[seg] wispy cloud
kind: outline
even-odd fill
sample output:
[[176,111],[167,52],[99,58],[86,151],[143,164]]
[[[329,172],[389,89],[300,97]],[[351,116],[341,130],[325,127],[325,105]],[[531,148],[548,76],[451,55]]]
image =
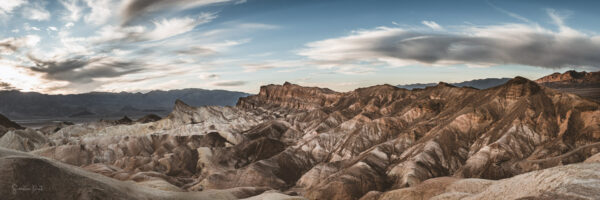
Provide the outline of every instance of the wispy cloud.
[[198,46],[194,46],[186,49],[180,49],[175,51],[176,53],[181,54],[185,54],[197,56],[208,56],[217,54],[218,53],[214,50],[206,47]]
[[487,1],[488,5],[489,5],[494,9],[498,11],[507,15],[508,16],[518,20],[522,21],[526,23],[533,23],[533,22],[526,18],[520,15],[513,12],[511,12],[502,8],[497,6],[489,1]]
[[211,73],[201,73],[199,77],[204,80],[211,80],[218,79],[221,77],[217,74]]
[[116,5],[114,1],[108,0],[84,0],[87,5],[91,10],[91,11],[88,15],[84,16],[85,21],[92,24],[97,25],[105,24],[113,15],[114,10],[116,9]]
[[253,72],[272,69],[284,69],[289,70],[303,66],[307,66],[311,64],[307,62],[302,60],[263,60],[265,61],[257,62],[253,62],[245,63],[241,64],[241,65],[244,70],[244,72]]
[[211,85],[216,86],[222,86],[226,87],[237,86],[241,86],[246,84],[248,82],[242,81],[217,81],[219,82],[215,82],[211,83]]
[[79,5],[79,0],[60,0],[59,2],[63,5],[68,12],[69,13],[65,13],[63,19],[65,19],[67,21],[77,21],[81,18],[83,7]]
[[422,25],[423,24],[428,27],[435,30],[443,30],[443,27],[436,23],[437,22],[431,21],[422,21]]
[[203,0],[199,1],[189,0],[127,0],[122,3],[121,9],[122,21],[122,25],[128,25],[132,21],[138,18],[143,17],[150,13],[159,11],[164,10],[182,10],[197,7],[210,5],[218,3],[229,2],[233,0]]
[[12,84],[4,82],[0,82],[0,91],[13,90],[18,90],[18,88],[14,87]]
[[3,0],[1,4],[0,2],[0,19],[3,18],[7,17],[9,15],[13,12],[13,10],[27,3],[25,0]]
[[38,4],[33,4],[24,8],[22,13],[23,17],[31,20],[44,21],[49,20],[51,17],[51,15],[49,11],[45,9],[42,5]]
[[10,54],[14,53],[22,48],[35,46],[40,41],[40,37],[36,35],[26,35],[28,36],[19,37],[17,38],[13,37],[0,40],[0,54]]
[[195,19],[190,17],[156,20],[152,22],[155,27],[151,32],[147,33],[144,37],[152,40],[158,40],[167,38],[184,33],[189,32],[197,26],[201,24],[207,23],[211,21],[217,17],[215,13],[203,13]]
[[90,58],[76,58],[64,60],[43,60],[30,55],[27,56],[36,66],[26,67],[34,72],[42,73],[46,79],[67,81],[71,83],[88,83],[93,82],[95,78],[118,77],[127,74],[138,72],[143,70],[141,63],[129,61],[120,61],[113,58],[100,57]]
[[23,29],[26,31],[33,31],[31,30],[35,31],[39,31],[40,29],[38,27],[32,26],[28,23],[24,23],[23,25]]
[[116,26],[110,25],[104,26],[99,30],[97,35],[90,37],[96,43],[107,43],[114,42],[118,43],[127,42],[153,41],[157,40],[161,40],[192,31],[196,26],[207,23],[216,18],[215,13],[201,13],[198,17],[194,18],[191,17],[175,18],[156,20],[152,21],[153,27],[149,30],[144,26]]

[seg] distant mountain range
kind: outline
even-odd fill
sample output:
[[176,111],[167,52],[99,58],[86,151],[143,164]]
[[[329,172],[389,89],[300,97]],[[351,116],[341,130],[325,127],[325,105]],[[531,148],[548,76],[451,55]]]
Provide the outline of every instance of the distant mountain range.
[[[554,73],[535,80],[535,82],[546,87],[547,87],[565,92],[572,93],[598,101],[600,101],[600,71],[596,72],[584,72],[586,71],[579,72],[572,70],[562,73]],[[479,89],[485,89],[504,84],[511,79],[509,78],[488,78],[484,79],[479,79],[455,83],[448,83],[458,87],[471,87]],[[418,83],[416,84],[397,85],[396,87],[403,88],[411,90],[416,89],[434,86],[438,85],[438,83]]]
[[[460,87],[471,87],[479,89],[485,89],[501,85],[512,79],[510,78],[487,78],[485,79],[478,79],[467,81],[456,83],[449,83],[449,84]],[[438,83],[417,83],[415,84],[397,85],[396,87],[402,88],[409,89],[409,90],[434,86],[438,85]]]
[[246,93],[221,90],[187,89],[180,90],[158,91],[153,91],[146,93],[130,93],[126,92],[116,93],[96,92],[80,94],[64,95],[51,95],[32,92],[6,91],[0,91],[0,113],[12,119],[33,119],[56,118],[100,118],[121,117],[125,115],[134,116],[142,116],[151,113],[161,115],[166,115],[171,111],[175,100],[180,99],[194,106],[212,105],[223,106],[234,105],[240,97],[244,97],[250,95]]

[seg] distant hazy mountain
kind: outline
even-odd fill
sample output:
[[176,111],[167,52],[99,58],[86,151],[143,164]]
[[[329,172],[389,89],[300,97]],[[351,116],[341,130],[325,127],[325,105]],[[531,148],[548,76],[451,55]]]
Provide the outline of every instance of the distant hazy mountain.
[[[485,79],[478,79],[467,81],[456,83],[449,83],[452,85],[460,87],[473,87],[479,89],[485,89],[493,87],[504,84],[505,83],[511,79],[509,78],[487,78]],[[418,83],[416,84],[398,85],[395,87],[403,88],[411,90],[417,88],[423,88],[436,85],[439,83]]]
[[116,93],[95,92],[89,93],[69,95],[50,95],[32,92],[6,91],[0,91],[0,113],[12,119],[30,119],[51,118],[74,117],[113,117],[126,115],[135,116],[142,116],[151,113],[162,115],[168,114],[171,110],[176,99],[180,99],[194,106],[211,105],[217,105],[222,106],[233,105],[237,102],[238,98],[250,95],[242,92],[236,92],[221,90],[187,89],[180,90],[158,91],[153,91],[146,93],[130,93],[126,92]]

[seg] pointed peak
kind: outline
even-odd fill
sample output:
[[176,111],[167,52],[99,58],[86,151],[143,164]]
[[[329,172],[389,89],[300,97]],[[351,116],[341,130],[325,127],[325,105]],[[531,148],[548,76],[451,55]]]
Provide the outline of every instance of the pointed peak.
[[519,76],[518,76],[505,83],[504,85],[498,86],[506,97],[513,98],[517,98],[519,97],[531,95],[539,92],[539,91],[543,89],[535,82],[523,77]]
[[186,103],[179,99],[176,99],[175,101],[175,105],[181,105],[190,106],[186,104]]
[[453,85],[445,82],[440,82],[436,85],[438,86],[453,87],[457,87]]
[[520,84],[525,84],[530,83],[534,84],[536,83],[526,78],[520,76],[516,76],[516,77],[510,80],[505,84],[509,85]]
[[185,110],[190,109],[193,107],[180,100],[181,99],[177,99],[175,102],[175,106],[174,110],[179,110],[183,109]]
[[438,82],[438,84],[430,86],[426,86],[426,87],[422,89],[425,90],[438,89],[442,88],[456,88],[458,87],[451,84],[444,82]]
[[116,124],[130,124],[134,121],[132,120],[128,117],[125,115],[124,117],[120,119],[115,121]]

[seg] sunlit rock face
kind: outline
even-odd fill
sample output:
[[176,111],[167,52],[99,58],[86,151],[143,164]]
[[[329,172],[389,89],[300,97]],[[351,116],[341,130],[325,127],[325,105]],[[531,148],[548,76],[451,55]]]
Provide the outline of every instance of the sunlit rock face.
[[[309,199],[401,199],[422,198],[455,199],[465,197],[476,199],[492,199],[503,192],[510,193],[510,180],[527,180],[531,184],[550,180],[555,166],[567,165],[557,184],[583,190],[582,186],[571,182],[581,175],[593,177],[600,146],[600,104],[589,99],[547,88],[525,78],[517,77],[503,85],[483,90],[455,87],[445,83],[423,89],[407,90],[388,85],[379,85],[342,93],[320,88],[298,86],[290,83],[263,86],[257,95],[241,98],[235,107],[191,107],[177,100],[171,115],[157,121],[133,121],[122,124],[99,122],[66,126],[51,132],[34,130],[14,131],[0,139],[0,145],[42,156],[120,180],[129,181],[163,191],[190,192],[236,188],[259,188],[277,191],[259,197],[302,196]],[[555,185],[539,185],[533,198],[568,197],[574,194],[557,191]],[[582,173],[573,179],[565,178],[581,169]],[[6,146],[4,140],[19,143],[24,145]],[[524,192],[515,194],[515,198],[527,197]],[[585,196],[594,197],[600,190],[595,190]],[[569,165],[587,160],[588,164]]]
[[378,194],[371,199],[385,200],[400,199],[430,199],[434,200],[485,199],[596,199],[600,198],[598,191],[600,188],[600,163],[587,164],[585,163],[578,163],[569,165],[550,168],[526,173],[509,178],[500,180],[490,180],[474,178],[461,179],[449,177],[442,177],[429,179],[414,187],[392,190]]
[[600,71],[594,72],[584,72],[586,71],[579,72],[571,70],[564,73],[554,73],[536,80],[538,84],[555,89],[561,91],[576,94],[600,102]]

